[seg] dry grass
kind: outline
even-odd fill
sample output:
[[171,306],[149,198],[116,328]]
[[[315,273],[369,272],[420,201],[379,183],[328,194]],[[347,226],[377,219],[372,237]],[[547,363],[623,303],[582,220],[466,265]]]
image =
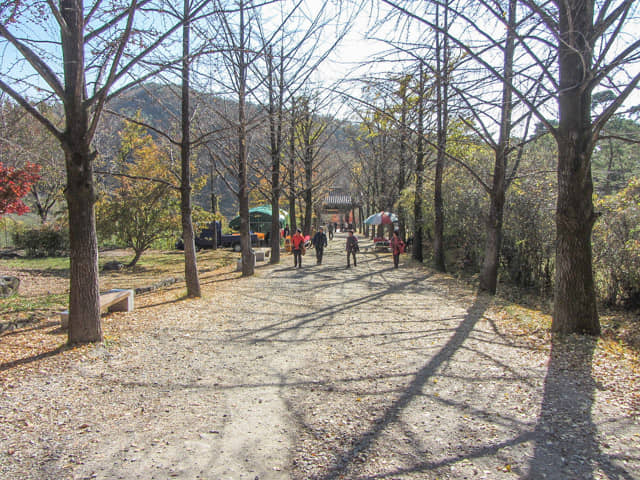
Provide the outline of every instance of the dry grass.
[[[17,324],[34,326],[37,322],[46,322],[55,317],[58,311],[66,309],[69,287],[69,261],[67,257],[57,258],[30,259],[22,258],[3,260],[0,266],[0,275],[9,275],[18,277],[21,281],[18,295],[5,299],[0,299],[0,333]],[[101,271],[100,276],[100,291],[116,288],[134,289],[153,285],[162,280],[184,278],[184,257],[182,251],[150,251],[145,253],[136,267],[115,271],[102,271],[102,267],[106,262],[115,261],[125,264],[131,260],[133,253],[125,249],[101,252],[99,262]],[[209,272],[230,264],[237,258],[238,254],[227,250],[203,250],[198,253],[198,266],[201,274]]]

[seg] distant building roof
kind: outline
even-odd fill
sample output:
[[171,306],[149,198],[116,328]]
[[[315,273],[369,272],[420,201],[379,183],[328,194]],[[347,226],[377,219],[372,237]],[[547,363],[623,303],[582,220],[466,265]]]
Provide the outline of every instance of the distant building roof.
[[329,209],[333,209],[357,206],[357,203],[351,195],[342,190],[331,190],[326,196],[323,202],[323,207]]

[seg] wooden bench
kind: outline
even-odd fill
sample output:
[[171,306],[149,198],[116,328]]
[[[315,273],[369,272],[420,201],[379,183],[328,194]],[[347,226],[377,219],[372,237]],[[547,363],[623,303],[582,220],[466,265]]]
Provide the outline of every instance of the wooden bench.
[[[132,311],[134,308],[134,290],[130,289],[113,289],[101,294],[100,295],[100,308],[101,312],[107,311],[111,312],[120,311]],[[67,310],[59,313],[62,328],[67,328],[69,313]]]

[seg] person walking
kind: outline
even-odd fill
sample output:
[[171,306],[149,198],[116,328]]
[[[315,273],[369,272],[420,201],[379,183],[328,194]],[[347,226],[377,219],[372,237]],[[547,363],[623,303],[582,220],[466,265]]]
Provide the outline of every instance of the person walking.
[[328,246],[327,237],[322,226],[320,226],[318,232],[314,236],[312,240],[312,245],[314,246],[316,254],[317,264],[318,265],[322,264],[323,253],[324,247]]
[[334,234],[334,228],[333,223],[329,223],[328,228],[328,233],[329,239],[331,239],[332,241]]
[[352,230],[349,230],[346,242],[347,262],[347,268],[350,268],[350,259],[353,255],[353,262],[355,268],[357,266],[356,257],[356,252],[359,251],[358,242],[357,237],[355,237]]
[[400,255],[404,250],[404,242],[400,239],[399,235],[399,231],[394,231],[390,242],[390,246],[392,251],[393,256],[394,268],[398,268],[399,264],[399,259]]
[[304,247],[304,238],[301,233],[301,229],[297,229],[295,233],[292,238],[292,250],[294,257],[294,268],[302,268],[302,251]]

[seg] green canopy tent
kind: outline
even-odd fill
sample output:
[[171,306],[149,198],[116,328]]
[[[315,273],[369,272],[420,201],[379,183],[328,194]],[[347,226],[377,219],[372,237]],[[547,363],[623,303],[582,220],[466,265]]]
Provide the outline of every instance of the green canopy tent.
[[[264,205],[253,208],[249,210],[249,215],[250,229],[252,232],[271,233],[272,212],[272,207],[269,205]],[[280,229],[284,228],[288,218],[288,212],[281,209],[279,217]],[[239,230],[240,226],[240,217],[238,216],[229,222],[229,227],[234,230]]]

